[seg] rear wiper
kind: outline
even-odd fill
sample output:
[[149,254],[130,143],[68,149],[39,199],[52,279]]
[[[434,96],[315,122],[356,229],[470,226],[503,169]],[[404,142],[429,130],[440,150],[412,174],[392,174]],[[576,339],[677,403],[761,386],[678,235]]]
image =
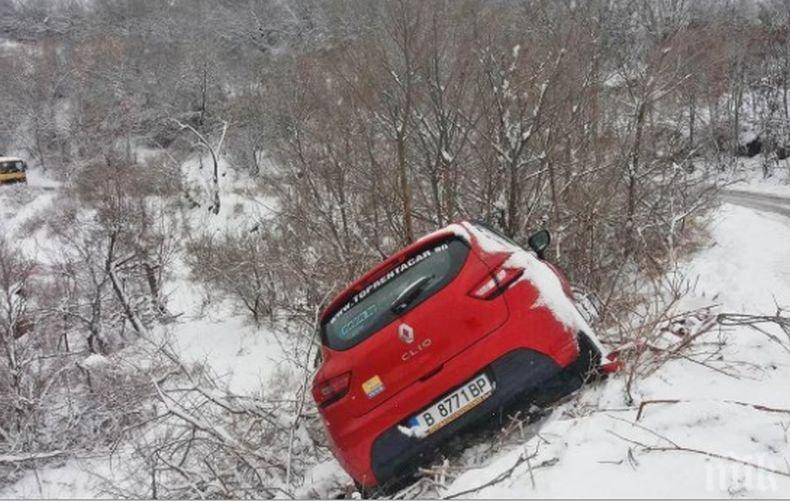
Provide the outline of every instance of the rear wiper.
[[390,311],[395,314],[398,315],[402,314],[411,303],[416,299],[426,286],[435,276],[431,275],[429,276],[424,276],[416,280],[403,291],[390,306]]

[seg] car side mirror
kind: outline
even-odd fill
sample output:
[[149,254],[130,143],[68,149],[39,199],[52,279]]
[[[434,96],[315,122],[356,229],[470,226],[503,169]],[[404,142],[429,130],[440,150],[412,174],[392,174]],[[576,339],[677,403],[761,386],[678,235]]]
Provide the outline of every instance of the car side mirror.
[[546,230],[542,230],[532,235],[529,239],[528,242],[529,247],[537,254],[540,259],[544,259],[546,250],[549,246],[551,242],[551,238],[550,233]]

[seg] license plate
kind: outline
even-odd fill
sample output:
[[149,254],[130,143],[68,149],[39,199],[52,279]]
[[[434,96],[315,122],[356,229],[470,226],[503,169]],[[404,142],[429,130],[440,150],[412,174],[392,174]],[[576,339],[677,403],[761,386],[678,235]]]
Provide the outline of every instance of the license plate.
[[473,378],[457,389],[418,414],[412,417],[408,422],[408,428],[413,436],[424,437],[447,425],[482,402],[492,394],[494,386],[485,373],[481,373]]

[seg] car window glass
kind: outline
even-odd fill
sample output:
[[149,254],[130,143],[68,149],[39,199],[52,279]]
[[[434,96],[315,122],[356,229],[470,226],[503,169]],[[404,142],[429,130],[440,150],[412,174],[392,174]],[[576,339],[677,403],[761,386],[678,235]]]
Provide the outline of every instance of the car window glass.
[[326,345],[335,350],[345,350],[357,344],[399,317],[391,309],[394,303],[405,290],[420,280],[426,280],[420,292],[401,315],[436,293],[453,279],[461,269],[469,252],[468,246],[462,239],[454,238],[447,241],[431,246],[416,253],[400,264],[396,266],[368,285],[328,316],[323,328],[323,338]]

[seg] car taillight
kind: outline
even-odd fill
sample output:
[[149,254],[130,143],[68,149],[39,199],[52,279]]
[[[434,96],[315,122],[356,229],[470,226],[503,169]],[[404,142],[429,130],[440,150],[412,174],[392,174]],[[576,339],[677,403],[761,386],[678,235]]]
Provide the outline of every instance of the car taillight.
[[469,292],[472,297],[484,300],[490,300],[502,293],[518,279],[522,276],[525,270],[521,268],[499,267],[498,269]]
[[312,390],[314,399],[318,406],[323,407],[328,405],[342,398],[348,391],[350,384],[351,372],[339,376],[328,379],[315,385]]

